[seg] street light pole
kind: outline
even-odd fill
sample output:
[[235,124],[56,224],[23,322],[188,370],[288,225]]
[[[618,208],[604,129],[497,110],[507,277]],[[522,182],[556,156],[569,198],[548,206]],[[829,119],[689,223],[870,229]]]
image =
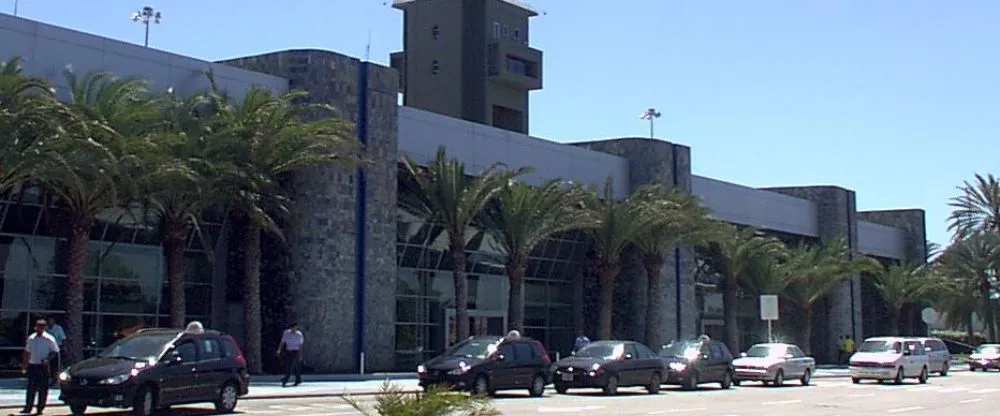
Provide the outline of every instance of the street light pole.
[[644,120],[648,120],[650,125],[650,137],[651,139],[655,138],[654,131],[654,124],[656,119],[661,117],[661,113],[654,108],[648,108],[645,112],[641,114],[640,118]]
[[18,16],[18,12],[19,0],[14,0],[13,5],[13,14],[15,17]]
[[150,23],[160,24],[162,17],[161,12],[157,11],[151,6],[146,6],[131,15],[131,19],[135,22],[142,23],[145,27],[144,46],[148,48],[149,44]]

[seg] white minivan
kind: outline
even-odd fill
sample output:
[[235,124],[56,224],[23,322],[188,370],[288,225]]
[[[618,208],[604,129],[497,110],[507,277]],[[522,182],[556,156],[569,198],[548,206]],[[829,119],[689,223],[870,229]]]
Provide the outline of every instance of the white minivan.
[[867,339],[860,345],[857,351],[850,357],[849,371],[853,383],[858,384],[862,380],[876,380],[880,382],[891,380],[900,385],[905,378],[915,378],[922,384],[927,382],[929,370],[929,361],[924,347],[919,340],[913,338],[893,337],[877,337]]

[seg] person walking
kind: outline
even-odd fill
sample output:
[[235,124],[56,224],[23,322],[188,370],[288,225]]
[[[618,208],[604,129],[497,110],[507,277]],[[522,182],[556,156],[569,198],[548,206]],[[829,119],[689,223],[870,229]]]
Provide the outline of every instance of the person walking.
[[[32,408],[36,409],[38,414],[44,413],[50,386],[51,364],[58,355],[58,348],[56,339],[46,331],[48,324],[46,320],[38,320],[35,325],[35,332],[28,337],[22,359],[22,366],[27,377],[28,381],[25,406],[22,410],[21,414],[32,414]],[[37,405],[34,403],[37,395]]]
[[843,343],[844,356],[843,361],[845,363],[849,363],[850,358],[855,351],[856,345],[854,340],[849,336],[845,336]]
[[301,351],[304,344],[304,335],[299,328],[298,324],[293,323],[283,333],[277,352],[278,358],[283,358],[285,369],[285,374],[282,380],[282,387],[286,387],[293,373],[295,377],[294,387],[301,384]]

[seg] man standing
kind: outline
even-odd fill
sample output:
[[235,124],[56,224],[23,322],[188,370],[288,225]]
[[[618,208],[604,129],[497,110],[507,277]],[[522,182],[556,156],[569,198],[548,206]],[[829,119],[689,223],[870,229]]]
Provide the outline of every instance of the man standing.
[[54,386],[56,382],[58,373],[62,370],[63,364],[61,360],[61,356],[63,345],[66,335],[62,327],[58,323],[54,317],[49,317],[48,321],[49,327],[47,331],[54,339],[56,343],[58,355],[54,365],[52,365],[51,384]]
[[301,385],[301,350],[304,343],[304,336],[297,324],[293,323],[289,328],[284,331],[278,348],[277,355],[284,359],[285,370],[285,374],[282,380],[282,388],[286,386],[294,372],[295,380],[294,386]]
[[589,338],[585,335],[583,330],[578,331],[578,336],[575,340],[573,350],[577,351],[579,350],[591,342]]
[[[35,332],[28,337],[22,359],[22,364],[28,380],[28,386],[26,394],[26,402],[21,414],[30,414],[33,407],[37,409],[37,414],[42,414],[46,405],[50,385],[49,378],[51,374],[50,364],[58,355],[57,343],[54,337],[46,332],[47,324],[46,320],[37,320],[35,327]],[[38,399],[37,406],[33,403],[37,394]]]
[[855,350],[856,346],[854,340],[849,336],[845,336],[843,343],[844,356],[843,361],[845,363],[849,363],[850,358],[853,354]]

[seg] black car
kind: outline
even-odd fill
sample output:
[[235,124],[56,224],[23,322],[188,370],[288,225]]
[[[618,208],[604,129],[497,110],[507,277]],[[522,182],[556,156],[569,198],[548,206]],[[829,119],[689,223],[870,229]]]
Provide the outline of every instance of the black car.
[[705,340],[697,340],[695,341],[676,341],[662,347],[659,353],[660,358],[667,369],[667,384],[674,385],[679,385],[688,390],[696,390],[701,383],[719,383],[723,389],[729,389],[733,384],[735,369],[733,365],[733,357],[726,345],[719,341]]
[[541,397],[551,377],[551,360],[544,346],[536,340],[524,337],[477,336],[472,337],[453,346],[442,354],[417,367],[420,386],[426,389],[432,385],[441,385],[482,395],[491,394],[500,390],[527,389],[532,397]]
[[215,331],[186,332],[173,329],[146,329],[116,342],[94,357],[75,364],[59,375],[60,399],[69,406],[73,414],[83,414],[88,407],[133,408],[133,414],[145,416],[173,405],[207,402],[212,402],[220,412],[230,413],[237,406],[238,397],[248,394],[249,379],[246,360],[232,336]]
[[587,344],[571,356],[557,362],[553,382],[558,393],[565,393],[571,388],[602,388],[605,394],[614,395],[619,387],[627,387],[640,386],[645,387],[650,394],[658,394],[664,375],[664,367],[658,356],[643,344],[632,341],[598,341]]

